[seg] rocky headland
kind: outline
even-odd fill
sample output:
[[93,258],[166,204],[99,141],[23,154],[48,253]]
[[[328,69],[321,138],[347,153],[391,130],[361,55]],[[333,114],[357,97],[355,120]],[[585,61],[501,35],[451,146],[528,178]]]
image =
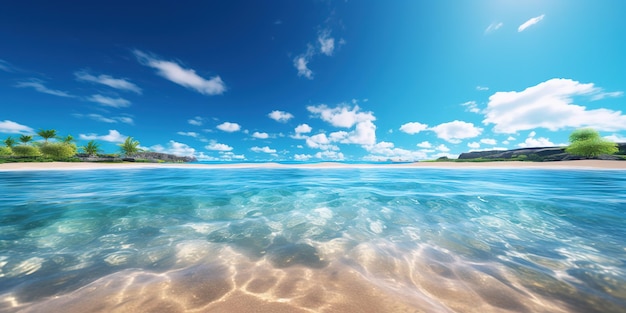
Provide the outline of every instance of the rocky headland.
[[476,151],[461,153],[457,159],[462,160],[478,159],[509,160],[550,161],[582,160],[587,159],[614,160],[623,160],[622,156],[626,155],[626,143],[617,143],[619,151],[616,155],[602,155],[591,158],[569,154],[570,153],[565,152],[566,147],[548,147],[524,148],[509,150],[498,150]]

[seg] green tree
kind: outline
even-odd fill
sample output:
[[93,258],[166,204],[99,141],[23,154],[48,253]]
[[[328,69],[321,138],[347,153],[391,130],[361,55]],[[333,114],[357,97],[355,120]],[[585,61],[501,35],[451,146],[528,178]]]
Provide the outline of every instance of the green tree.
[[141,150],[137,147],[140,145],[139,141],[135,140],[131,137],[127,137],[127,138],[124,143],[119,145],[123,154],[127,156],[131,156],[139,152]]
[[44,139],[47,144],[48,140],[48,139],[55,138],[57,134],[56,132],[57,131],[53,129],[45,130],[42,129],[36,133]]
[[0,147],[0,156],[9,156],[13,153],[11,148],[6,146],[4,147]]
[[67,136],[62,138],[62,142],[68,144],[72,144],[75,140],[73,136],[71,135],[67,135]]
[[65,160],[75,155],[77,151],[75,144],[70,144],[62,142],[56,142],[54,143],[45,143],[40,147],[40,151],[44,154],[44,156],[52,158],[54,160],[60,161]]
[[100,145],[98,143],[93,140],[92,140],[88,142],[86,146],[81,147],[82,150],[90,156],[94,156],[101,150],[99,149]]
[[16,141],[10,136],[8,137],[4,140],[5,145],[10,148],[12,148],[16,143]]
[[12,148],[13,154],[17,156],[26,157],[31,157],[40,156],[41,154],[38,148],[34,146],[30,145],[19,145]]
[[571,144],[566,148],[566,152],[575,155],[586,157],[593,157],[605,154],[613,154],[618,151],[617,144],[603,139],[596,130],[589,128],[584,128],[582,129],[578,129],[572,132],[569,137]]
[[32,136],[26,135],[21,135],[19,139],[23,144],[26,144],[30,142],[31,140],[32,142]]

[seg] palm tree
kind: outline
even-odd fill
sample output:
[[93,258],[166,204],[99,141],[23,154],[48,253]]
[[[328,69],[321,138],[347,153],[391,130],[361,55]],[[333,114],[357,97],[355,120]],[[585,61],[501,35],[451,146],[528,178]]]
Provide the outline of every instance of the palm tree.
[[27,144],[28,142],[32,141],[32,136],[26,135],[21,135],[19,139],[23,144]]
[[10,136],[8,137],[6,137],[8,138],[4,140],[5,145],[10,148],[11,148],[15,145],[16,141]]
[[124,155],[129,156],[131,156],[135,154],[141,150],[138,147],[140,143],[136,140],[135,140],[131,137],[127,137],[127,138],[124,143],[119,145]]
[[68,134],[66,137],[62,138],[63,143],[70,144],[74,141],[75,141],[74,137],[73,136]]
[[86,146],[80,147],[90,156],[95,156],[100,149],[99,150],[100,145],[96,142],[93,140],[92,140],[88,142]]
[[48,139],[56,137],[56,130],[52,129],[48,130],[45,130],[42,129],[36,133],[41,137],[44,138],[46,144],[48,141]]

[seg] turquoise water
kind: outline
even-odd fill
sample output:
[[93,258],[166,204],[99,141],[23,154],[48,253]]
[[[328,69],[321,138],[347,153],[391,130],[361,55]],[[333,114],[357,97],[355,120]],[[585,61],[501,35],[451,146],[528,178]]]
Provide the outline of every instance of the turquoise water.
[[161,169],[0,172],[0,312],[185,312],[521,312],[626,312],[626,176],[624,171],[437,169]]

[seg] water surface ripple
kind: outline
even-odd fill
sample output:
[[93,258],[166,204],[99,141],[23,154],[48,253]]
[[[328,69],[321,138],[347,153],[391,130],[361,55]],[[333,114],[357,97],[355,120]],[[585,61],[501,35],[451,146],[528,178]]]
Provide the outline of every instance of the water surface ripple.
[[134,312],[138,311],[201,312],[360,312],[626,312],[626,177],[623,171],[559,170],[515,170],[371,169],[160,169],[0,172],[0,312]]

